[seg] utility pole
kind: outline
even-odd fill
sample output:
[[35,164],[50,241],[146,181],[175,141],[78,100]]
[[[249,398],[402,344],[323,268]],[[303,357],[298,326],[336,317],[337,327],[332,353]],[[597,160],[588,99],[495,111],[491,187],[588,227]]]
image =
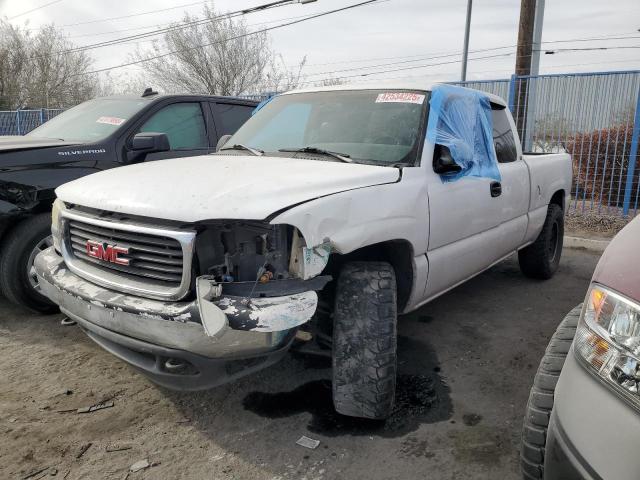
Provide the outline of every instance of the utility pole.
[[[518,40],[517,44],[515,72],[516,76],[528,76],[531,72],[531,66],[536,4],[536,0],[521,0]],[[527,89],[528,81],[521,78],[516,86],[517,98],[515,102],[515,116],[517,127],[521,140],[523,137],[526,121],[524,113],[527,102]]]
[[472,0],[468,0],[467,5],[466,19],[464,40],[463,53],[462,64],[461,77],[461,81],[466,81],[467,62],[468,56],[469,41],[470,31],[471,15],[472,9]]

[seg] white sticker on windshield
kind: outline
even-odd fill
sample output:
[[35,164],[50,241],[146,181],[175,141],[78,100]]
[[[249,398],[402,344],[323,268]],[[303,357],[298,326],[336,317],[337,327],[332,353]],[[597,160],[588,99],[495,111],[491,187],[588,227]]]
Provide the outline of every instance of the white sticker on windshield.
[[426,95],[421,94],[412,93],[406,92],[389,92],[387,93],[381,93],[377,96],[376,103],[400,103],[423,104]]
[[98,123],[113,125],[118,126],[123,124],[126,120],[126,119],[116,117],[102,116],[102,117],[97,118],[96,123]]

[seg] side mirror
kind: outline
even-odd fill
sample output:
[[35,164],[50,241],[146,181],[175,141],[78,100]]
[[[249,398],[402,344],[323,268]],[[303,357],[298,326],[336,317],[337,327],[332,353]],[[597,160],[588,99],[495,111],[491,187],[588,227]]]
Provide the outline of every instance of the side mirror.
[[139,133],[133,137],[131,149],[135,152],[144,153],[150,153],[168,151],[170,150],[170,143],[167,134],[163,133],[149,132]]
[[232,135],[227,134],[220,137],[217,143],[216,148],[216,152],[220,151],[223,146],[225,145],[232,136]]
[[440,174],[459,173],[463,168],[455,162],[448,147],[438,144],[436,144],[434,151],[433,168],[435,173]]

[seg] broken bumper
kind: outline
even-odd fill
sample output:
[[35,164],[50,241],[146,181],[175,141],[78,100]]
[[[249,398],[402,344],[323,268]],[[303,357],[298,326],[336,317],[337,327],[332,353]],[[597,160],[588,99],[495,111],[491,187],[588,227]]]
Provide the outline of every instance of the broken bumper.
[[169,388],[184,390],[195,390],[213,387],[273,364],[285,354],[294,337],[297,326],[308,321],[315,312],[318,296],[313,290],[276,297],[246,299],[234,296],[216,295],[214,284],[203,276],[197,279],[197,299],[190,302],[166,302],[127,295],[100,287],[79,277],[67,269],[61,256],[51,247],[36,257],[35,267],[43,294],[59,305],[62,312],[77,322],[91,339],[113,354],[142,371],[155,382]]

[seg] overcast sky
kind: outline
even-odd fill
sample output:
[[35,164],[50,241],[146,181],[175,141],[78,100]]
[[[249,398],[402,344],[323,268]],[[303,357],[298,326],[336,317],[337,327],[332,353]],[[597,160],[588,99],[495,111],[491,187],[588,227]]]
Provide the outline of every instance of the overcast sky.
[[[428,58],[445,54],[457,54],[462,51],[466,0],[388,0],[323,17],[269,32],[274,49],[283,56],[286,65],[294,66],[306,55],[308,66],[304,69],[310,80],[359,75],[364,73],[418,66],[424,67],[364,77],[352,77],[349,81],[366,81],[370,79],[408,77],[427,80],[458,80],[460,73],[460,56]],[[62,28],[75,44],[84,45],[147,31],[180,19],[183,11],[198,15],[204,3],[186,0],[126,0],[0,0],[0,17],[34,28],[46,23],[54,23]],[[640,0],[547,0],[542,42],[617,36],[633,38],[543,44],[544,49],[640,46]],[[514,70],[520,0],[474,0],[469,51],[505,47],[511,48],[469,54],[471,58],[508,53],[500,57],[471,60],[468,67],[468,79],[507,78]],[[612,49],[585,51],[562,51],[541,57],[541,73],[640,69],[640,49]],[[281,7],[245,16],[251,30],[279,24],[277,21],[343,7],[361,0],[319,0],[312,4]],[[91,50],[97,68],[106,68],[126,62],[128,54],[135,49],[135,43]],[[214,3],[217,10],[226,12],[266,3],[266,0],[219,0]],[[149,12],[153,6],[156,11],[148,14],[110,20],[110,18]],[[150,29],[104,33],[143,27]],[[439,62],[458,62],[441,65],[423,66]],[[141,41],[140,47],[149,46]]]

